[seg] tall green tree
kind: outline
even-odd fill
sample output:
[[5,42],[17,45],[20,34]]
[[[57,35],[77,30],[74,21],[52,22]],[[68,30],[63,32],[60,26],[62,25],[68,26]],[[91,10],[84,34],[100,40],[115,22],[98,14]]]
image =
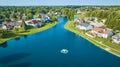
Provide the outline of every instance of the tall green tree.
[[24,19],[22,21],[22,27],[23,31],[26,31],[27,30],[27,26]]
[[69,9],[67,16],[68,20],[73,20],[75,12],[75,10],[73,9]]

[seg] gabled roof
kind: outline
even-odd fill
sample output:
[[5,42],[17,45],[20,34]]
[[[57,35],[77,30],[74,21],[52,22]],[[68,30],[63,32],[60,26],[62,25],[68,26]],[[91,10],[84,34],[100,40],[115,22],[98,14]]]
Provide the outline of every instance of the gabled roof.
[[22,22],[3,22],[3,25],[10,26],[8,25],[13,26],[21,26],[22,24]]
[[93,30],[99,33],[108,34],[111,30],[107,28],[101,27],[95,27],[91,30]]
[[27,23],[32,24],[40,23],[43,21],[40,20],[32,20]]
[[116,37],[116,38],[120,38],[120,33],[119,33],[115,35],[114,34],[113,38]]
[[80,25],[86,27],[87,27],[91,24],[86,23],[82,23],[82,22],[77,25]]
[[10,26],[8,25],[13,26],[14,26],[14,23],[12,22],[3,22],[2,26],[3,25]]

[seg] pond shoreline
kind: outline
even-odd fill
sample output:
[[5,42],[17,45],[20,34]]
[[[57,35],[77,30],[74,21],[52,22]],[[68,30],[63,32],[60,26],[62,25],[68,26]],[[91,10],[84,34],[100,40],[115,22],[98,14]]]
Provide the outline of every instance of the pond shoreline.
[[15,37],[5,38],[0,40],[0,44],[1,44],[9,40],[20,37],[20,36],[32,34],[36,33],[41,32],[50,28],[54,26],[59,22],[56,21],[52,23],[49,23],[46,25],[40,28],[35,28],[28,30],[31,32],[24,33],[20,33],[16,36]]
[[75,28],[73,26],[73,22],[70,22],[70,21],[66,23],[64,27],[65,27],[65,29],[70,31],[76,34],[77,34],[82,37],[89,41],[100,48],[118,57],[120,57],[120,52],[117,52],[119,51],[111,47],[100,43],[89,37],[79,31]]

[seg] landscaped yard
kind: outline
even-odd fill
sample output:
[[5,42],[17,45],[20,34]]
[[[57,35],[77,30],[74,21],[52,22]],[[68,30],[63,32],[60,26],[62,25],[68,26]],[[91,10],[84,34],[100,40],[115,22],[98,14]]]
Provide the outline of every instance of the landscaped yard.
[[118,44],[114,44],[111,42],[111,38],[106,39],[98,37],[92,38],[86,35],[85,32],[85,31],[77,29],[77,27],[76,29],[74,25],[76,24],[73,22],[68,22],[65,26],[66,29],[77,34],[86,39],[93,43],[97,46],[98,46],[103,49],[104,49],[109,52],[114,54],[115,55],[120,57],[120,45]]
[[35,33],[43,31],[50,28],[51,27],[55,26],[57,23],[57,21],[52,23],[48,23],[44,26],[39,28],[33,28],[29,29],[25,32],[19,33],[14,33],[14,35],[9,35],[9,37],[7,38],[0,38],[0,43],[3,43],[8,40],[19,37],[22,35],[26,35]]

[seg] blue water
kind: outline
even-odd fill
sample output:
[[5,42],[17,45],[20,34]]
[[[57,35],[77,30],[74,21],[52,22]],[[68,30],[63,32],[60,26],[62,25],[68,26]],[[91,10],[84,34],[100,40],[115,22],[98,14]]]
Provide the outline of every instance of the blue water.
[[[58,19],[59,23],[55,26],[45,31],[39,33],[33,34],[26,36],[22,36],[19,38],[10,40],[5,43],[3,44],[5,45],[1,45],[0,52],[0,67],[120,67],[120,58],[109,53],[103,50],[91,43],[85,39],[69,31],[64,29],[64,26],[67,21],[67,19],[63,17],[59,17]],[[70,51],[66,54],[60,53],[60,49],[61,51],[62,49],[66,49]]]

